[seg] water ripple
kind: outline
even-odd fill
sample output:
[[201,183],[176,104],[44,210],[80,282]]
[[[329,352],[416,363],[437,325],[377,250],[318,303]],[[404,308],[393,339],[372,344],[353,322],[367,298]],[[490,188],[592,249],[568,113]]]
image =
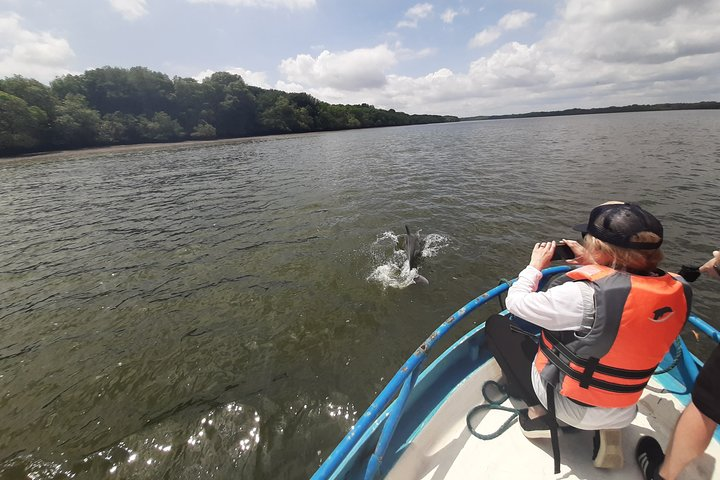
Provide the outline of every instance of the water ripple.
[[[665,222],[667,268],[704,261],[717,246],[717,167],[720,124],[719,112],[694,111],[530,119],[392,128],[163,147],[128,153],[77,154],[60,161],[37,159],[0,165],[0,213],[5,227],[0,252],[0,478],[308,478],[400,364],[450,312],[524,267],[534,241],[572,236],[571,226],[583,220],[591,206],[613,198],[639,201]],[[366,278],[377,266],[392,260],[394,245],[379,255],[375,243],[381,232],[398,231],[405,224],[440,235],[445,244],[422,262],[422,274],[432,281],[427,288],[385,289]],[[720,307],[720,293],[706,282],[697,282],[695,309],[711,321]],[[701,357],[708,349],[690,334],[685,338]],[[484,310],[467,321],[466,330],[490,312]]]

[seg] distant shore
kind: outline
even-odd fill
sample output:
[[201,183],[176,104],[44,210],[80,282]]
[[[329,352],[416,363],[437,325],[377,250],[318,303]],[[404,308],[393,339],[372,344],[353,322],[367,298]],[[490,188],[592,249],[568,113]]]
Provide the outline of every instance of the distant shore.
[[[151,150],[162,150],[191,148],[204,145],[232,144],[265,139],[322,133],[323,132],[306,132],[277,135],[257,136],[207,140],[191,140],[179,142],[133,144],[125,145],[116,145],[70,150],[39,152],[7,157],[0,157],[0,165],[23,162],[42,161],[57,159],[76,159],[107,154],[119,154]],[[694,103],[679,103],[640,105],[617,106],[584,109],[576,108],[558,111],[546,111],[499,115],[463,117],[458,120],[462,121],[493,120],[502,119],[546,117],[631,112],[669,111],[680,110],[711,110],[720,109],[720,102],[712,101],[705,101]]]
[[701,110],[720,109],[720,102],[712,101],[705,101],[693,103],[675,103],[653,104],[642,105],[636,104],[625,106],[616,106],[592,108],[575,108],[558,111],[544,111],[515,114],[509,114],[484,116],[464,117],[460,118],[460,121],[489,120],[503,119],[560,116],[613,113],[634,112],[662,111],[683,110]]

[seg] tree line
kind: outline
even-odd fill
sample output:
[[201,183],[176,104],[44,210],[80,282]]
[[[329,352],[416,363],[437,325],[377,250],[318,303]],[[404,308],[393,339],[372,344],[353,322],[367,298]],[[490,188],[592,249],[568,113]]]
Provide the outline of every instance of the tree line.
[[142,67],[124,68],[104,67],[86,71],[82,74],[58,77],[47,86],[37,80],[16,76],[0,79],[0,156],[75,148],[145,143],[236,138],[248,136],[432,123],[458,121],[458,117],[431,115],[411,115],[393,110],[379,109],[367,104],[355,105],[340,105],[323,102],[305,93],[291,93],[247,85],[240,75],[218,72],[200,82],[190,78],[173,77]]
[[692,103],[673,103],[651,104],[635,104],[624,106],[615,106],[591,108],[575,108],[558,111],[544,111],[515,114],[511,114],[484,116],[480,116],[461,118],[460,121],[524,118],[577,115],[611,113],[634,112],[684,110],[720,109],[720,103],[715,101],[704,101]]

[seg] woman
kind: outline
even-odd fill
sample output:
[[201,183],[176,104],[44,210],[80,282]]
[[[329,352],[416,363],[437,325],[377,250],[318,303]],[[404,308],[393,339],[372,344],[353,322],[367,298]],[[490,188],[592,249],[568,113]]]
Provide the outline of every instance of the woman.
[[487,320],[486,329],[490,346],[508,382],[508,393],[524,400],[530,408],[519,417],[523,433],[530,438],[553,438],[556,474],[559,470],[556,420],[579,429],[598,431],[595,438],[594,465],[599,468],[621,468],[623,463],[620,429],[630,424],[637,413],[637,402],[653,371],[681,330],[690,312],[691,290],[687,283],[656,268],[663,257],[660,247],[663,239],[663,227],[655,217],[635,204],[609,202],[592,209],[588,223],[574,227],[583,234],[583,244],[565,239],[576,257],[568,262],[582,266],[565,274],[546,291],[537,292],[542,270],[549,265],[556,246],[555,241],[535,244],[529,265],[519,274],[518,281],[510,288],[506,302],[510,313],[540,327],[543,331],[538,346],[530,336],[520,334],[505,317],[497,316]]

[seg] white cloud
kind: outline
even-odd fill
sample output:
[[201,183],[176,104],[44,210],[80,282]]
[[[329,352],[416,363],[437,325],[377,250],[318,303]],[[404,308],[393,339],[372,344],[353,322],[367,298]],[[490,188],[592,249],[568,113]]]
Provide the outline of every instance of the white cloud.
[[444,23],[451,24],[456,16],[459,15],[459,12],[451,8],[448,8],[442,13],[441,18],[442,19]]
[[[716,27],[720,22],[720,0],[694,0],[684,3],[659,0],[644,2],[588,2],[581,0],[568,0],[558,19],[548,24],[545,37],[530,46],[517,43],[506,44],[491,54],[472,63],[467,73],[472,84],[511,102],[516,97],[545,103],[545,109],[600,106],[613,104],[646,103],[673,101],[694,101],[717,98],[717,86],[713,92],[712,83],[720,81],[720,32]],[[533,18],[512,12],[498,22],[498,26],[508,29],[525,24]],[[487,102],[476,99],[478,111]],[[506,113],[512,108],[508,102]],[[517,110],[526,111],[528,106]]]
[[241,68],[232,68],[226,71],[230,73],[241,75],[244,80],[246,84],[255,86],[263,88],[270,88],[270,84],[268,83],[267,74],[264,72],[256,72],[249,70]]
[[[275,88],[279,90],[287,92],[304,93],[308,93],[308,88],[296,83],[290,82],[286,82],[280,79],[276,84]],[[332,97],[332,92],[337,92],[333,89],[326,89],[327,93]],[[309,89],[313,91],[318,91],[318,89]]]
[[[228,73],[240,75],[246,84],[263,88],[272,88],[268,82],[267,75],[265,72],[256,72],[239,67],[235,67],[222,70]],[[193,77],[196,81],[201,81],[217,72],[213,70],[204,70]]]
[[425,58],[432,56],[437,54],[438,49],[433,47],[429,47],[418,50],[407,49],[397,46],[395,50],[396,59],[399,61],[413,60]]
[[122,15],[127,20],[135,20],[148,14],[146,0],[109,0],[112,7]]
[[334,88],[340,90],[357,90],[380,87],[386,82],[385,72],[396,63],[396,54],[385,45],[380,45],[372,48],[362,48],[346,52],[334,53],[325,50],[316,57],[306,54],[298,55],[294,58],[285,59],[280,64],[279,69],[289,82],[309,86]]
[[495,26],[489,27],[475,34],[468,44],[469,47],[474,48],[482,47],[491,43],[498,39],[505,31],[518,29],[526,25],[535,17],[534,13],[518,10],[514,10],[502,17]]
[[27,30],[21,25],[22,19],[19,15],[11,13],[9,14],[0,14],[0,77],[15,75],[20,75],[38,80],[46,83],[58,76],[70,73],[68,65],[75,55],[66,39],[58,38],[47,32],[35,32]]
[[423,3],[421,4],[417,4],[407,10],[405,14],[404,19],[397,23],[397,27],[416,28],[418,24],[419,20],[423,19],[427,17],[432,13],[433,7],[430,3]]
[[[322,100],[338,103],[368,103],[411,113],[428,113],[466,115],[492,114],[629,104],[713,100],[720,94],[720,13],[720,0],[689,0],[683,3],[666,0],[649,0],[641,5],[631,2],[567,0],[556,17],[542,27],[542,38],[533,43],[508,42],[470,63],[465,71],[440,68],[430,73],[413,77],[394,73],[393,67],[412,55],[398,44],[390,49],[381,49],[390,60],[370,70],[372,82],[365,82],[363,89],[350,88],[350,82],[341,88],[329,80],[330,76],[324,57],[332,58],[336,55],[326,52],[317,58],[308,57],[308,64],[300,68],[300,56],[291,61],[298,71],[287,69],[285,82],[297,91],[305,91]],[[506,32],[525,26],[536,18],[532,13],[514,11],[478,35],[476,43],[490,44]]]
[[546,63],[539,48],[534,45],[530,46],[513,42],[505,45],[488,57],[484,57],[472,63],[469,69],[469,75],[474,84],[487,88],[502,89],[500,88],[530,87],[538,85],[547,85],[554,77],[552,67]]
[[634,9],[622,2],[613,8],[603,3],[598,17],[587,17],[584,2],[570,0],[565,8],[563,21],[544,42],[547,48],[562,55],[584,60],[612,64],[666,64],[678,58],[720,52],[720,30],[716,27],[720,21],[720,2],[716,0],[706,1],[693,0],[686,3],[673,3],[671,7],[666,0],[647,2],[642,12],[648,19],[638,18],[640,5]]
[[479,32],[470,40],[469,45],[472,48],[478,48],[484,46],[493,42],[499,38],[502,32],[499,28],[495,27],[490,27]]
[[198,4],[202,3],[211,4],[217,4],[238,7],[280,8],[297,9],[311,8],[316,6],[316,0],[186,0],[190,3],[194,3]]
[[520,28],[526,25],[535,17],[534,13],[517,10],[515,10],[505,15],[499,20],[498,25],[501,29],[506,30],[512,30]]
[[671,17],[680,9],[692,10],[700,14],[709,5],[713,3],[706,0],[687,0],[681,3],[674,0],[648,0],[641,2],[622,2],[603,0],[589,3],[570,0],[565,2],[564,20],[570,22],[581,21],[588,22],[588,15],[592,16],[594,21],[601,23],[624,21],[645,23],[663,21]]

